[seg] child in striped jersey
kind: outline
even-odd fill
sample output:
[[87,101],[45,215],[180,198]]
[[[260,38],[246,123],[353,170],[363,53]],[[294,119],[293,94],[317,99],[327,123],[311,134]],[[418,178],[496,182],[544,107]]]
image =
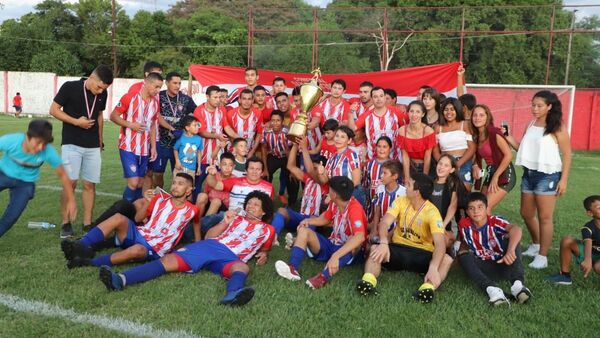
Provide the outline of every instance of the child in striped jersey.
[[[379,186],[378,186],[372,201],[373,216],[371,221],[369,224],[370,233],[369,237],[372,242],[379,242],[377,227],[383,215],[387,213],[388,208],[390,208],[397,197],[406,196],[406,190],[404,186],[399,184],[399,180],[402,175],[402,167],[399,161],[395,160],[387,160],[381,167],[381,177]],[[391,237],[392,232],[396,225],[395,221],[388,229],[389,237]]]
[[367,206],[366,210],[368,219],[372,219],[373,215],[373,203],[377,189],[381,184],[381,180],[380,180],[383,164],[389,160],[392,149],[392,142],[390,138],[386,136],[382,136],[377,141],[375,153],[376,153],[375,158],[368,162],[364,167],[362,178],[362,184],[366,192],[366,200]]
[[531,291],[524,286],[524,269],[521,259],[521,251],[519,245],[522,235],[522,230],[518,227],[497,216],[487,216],[487,197],[480,192],[470,193],[467,205],[467,216],[459,222],[459,231],[461,239],[461,244],[458,257],[461,266],[467,275],[480,289],[488,294],[490,304],[496,306],[510,303],[497,283],[500,279],[508,279],[512,285],[510,291],[515,300],[520,304],[527,302],[531,297]]

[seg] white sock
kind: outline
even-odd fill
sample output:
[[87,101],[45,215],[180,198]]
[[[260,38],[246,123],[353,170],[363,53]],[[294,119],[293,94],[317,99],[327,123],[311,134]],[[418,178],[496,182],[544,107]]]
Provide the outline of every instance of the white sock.
[[539,251],[540,247],[540,244],[536,244],[532,243],[533,244],[530,244],[529,248],[536,249],[534,250]]

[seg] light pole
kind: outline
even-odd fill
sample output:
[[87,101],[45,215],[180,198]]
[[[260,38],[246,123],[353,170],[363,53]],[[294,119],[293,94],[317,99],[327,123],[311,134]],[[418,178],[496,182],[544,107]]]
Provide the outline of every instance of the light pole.
[[113,68],[113,72],[115,77],[117,77],[118,72],[117,65],[117,57],[116,36],[117,32],[116,31],[116,7],[115,0],[111,0],[112,8],[112,27],[111,31],[112,39],[112,50]]
[[569,34],[568,47],[565,72],[564,85],[568,85],[569,72],[570,68],[571,51],[572,47],[572,42],[574,29],[575,25],[576,15],[577,10],[576,8],[573,12],[571,23],[571,29]]

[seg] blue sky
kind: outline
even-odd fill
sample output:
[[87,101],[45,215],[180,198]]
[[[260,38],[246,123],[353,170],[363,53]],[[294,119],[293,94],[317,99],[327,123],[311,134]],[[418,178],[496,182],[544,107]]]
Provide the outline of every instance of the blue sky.
[[[0,22],[13,18],[18,18],[23,15],[34,10],[34,6],[43,1],[37,0],[0,0],[0,3],[4,5],[0,12]],[[118,0],[118,3],[122,6],[131,17],[139,10],[145,10],[149,11],[160,10],[166,10],[178,0]],[[564,5],[585,5],[600,4],[600,0],[565,0]],[[588,16],[595,14],[600,16],[600,7],[592,8],[579,8],[578,17]],[[304,0],[310,4],[323,7],[332,1],[330,0]],[[67,0],[67,2],[77,2],[73,0]]]

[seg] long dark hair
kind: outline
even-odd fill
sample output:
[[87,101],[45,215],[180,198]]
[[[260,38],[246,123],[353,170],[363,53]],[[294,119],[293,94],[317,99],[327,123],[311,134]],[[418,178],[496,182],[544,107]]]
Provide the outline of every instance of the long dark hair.
[[556,94],[546,90],[536,92],[532,100],[536,98],[542,98],[547,105],[551,105],[551,108],[548,113],[546,117],[546,125],[545,129],[544,134],[545,135],[557,132],[561,128],[562,122],[562,103],[558,98]]
[[453,97],[448,97],[450,98],[447,98],[442,102],[440,106],[439,123],[441,125],[446,125],[448,121],[446,121],[445,117],[443,112],[448,105],[454,106],[453,107],[455,111],[456,115],[455,121],[460,122],[464,121],[464,117],[462,109],[462,105],[458,99]]
[[418,100],[413,100],[415,101],[410,102],[407,109],[407,115],[410,108],[413,104],[414,105],[418,106],[422,111],[423,112],[423,116],[421,120],[421,122],[427,125],[427,110],[425,106],[422,101]]

